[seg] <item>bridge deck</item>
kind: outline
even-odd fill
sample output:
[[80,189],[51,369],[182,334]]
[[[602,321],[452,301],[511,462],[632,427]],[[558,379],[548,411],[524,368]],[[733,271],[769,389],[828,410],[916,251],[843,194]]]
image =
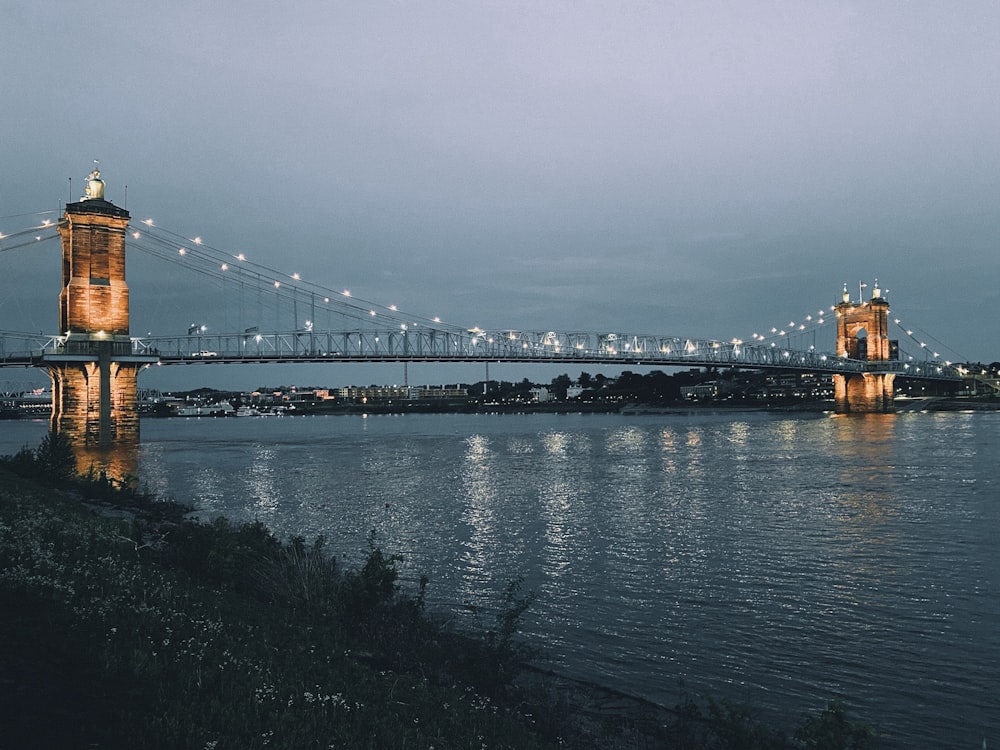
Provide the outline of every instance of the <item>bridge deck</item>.
[[[262,334],[258,332],[130,339],[114,357],[163,365],[365,362],[500,362],[596,364],[677,367],[731,367],[809,371],[824,373],[893,373],[897,376],[956,381],[966,377],[959,367],[939,361],[870,361],[849,359],[829,353],[796,350],[774,346],[644,335],[510,331],[487,332],[426,329],[416,330],[298,331]],[[58,336],[7,333],[0,334],[0,367],[44,366],[50,362],[97,357],[87,353],[86,343]]]

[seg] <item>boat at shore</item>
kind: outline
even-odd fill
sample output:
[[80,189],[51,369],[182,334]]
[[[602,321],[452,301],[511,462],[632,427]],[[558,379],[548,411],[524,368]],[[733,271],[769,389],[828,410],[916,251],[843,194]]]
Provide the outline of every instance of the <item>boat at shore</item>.
[[285,411],[285,407],[278,407],[272,410],[261,410],[251,406],[239,406],[232,414],[232,416],[239,417],[263,417],[284,416]]

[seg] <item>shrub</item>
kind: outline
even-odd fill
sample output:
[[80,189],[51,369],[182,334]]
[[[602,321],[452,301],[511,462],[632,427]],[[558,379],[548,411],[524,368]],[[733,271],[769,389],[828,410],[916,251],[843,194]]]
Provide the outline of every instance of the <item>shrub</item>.
[[366,561],[360,571],[345,574],[342,584],[341,613],[345,621],[354,629],[362,628],[370,623],[378,607],[391,601],[398,589],[397,585],[398,571],[395,564],[403,559],[398,555],[386,556],[375,543],[375,530],[371,529],[368,536],[369,551]]
[[847,721],[846,708],[841,700],[837,699],[830,702],[826,708],[817,716],[805,716],[794,736],[800,748],[811,750],[873,750],[878,747],[878,737],[875,731],[866,724]]
[[42,440],[35,452],[35,460],[38,470],[41,474],[60,479],[68,479],[76,476],[76,463],[71,441],[64,433],[50,431]]
[[281,543],[261,522],[252,522],[235,526],[221,516],[208,524],[197,521],[186,521],[170,532],[169,541],[162,553],[164,563],[216,583],[223,584],[243,592],[259,592],[255,577],[263,566],[277,558],[281,550]]
[[302,537],[294,537],[275,555],[263,558],[256,571],[255,587],[259,595],[267,601],[281,602],[311,612],[331,610],[337,597],[338,585],[338,571],[336,557],[326,554],[324,537],[320,536],[308,547]]

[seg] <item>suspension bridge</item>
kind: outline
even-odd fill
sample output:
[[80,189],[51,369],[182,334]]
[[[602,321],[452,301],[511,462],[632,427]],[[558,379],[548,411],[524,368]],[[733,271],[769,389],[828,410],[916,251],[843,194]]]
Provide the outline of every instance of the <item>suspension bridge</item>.
[[[375,362],[496,362],[627,365],[667,367],[730,367],[808,371],[834,375],[839,411],[883,411],[891,408],[893,378],[907,377],[958,382],[969,375],[962,366],[946,360],[893,317],[905,346],[889,336],[889,304],[876,283],[868,300],[852,299],[845,284],[841,302],[747,339],[721,340],[604,330],[600,332],[466,327],[400,310],[394,305],[372,302],[276,268],[161,227],[149,218],[133,224],[129,212],[104,199],[104,184],[97,169],[90,175],[84,199],[67,205],[62,215],[0,237],[0,253],[61,239],[63,259],[63,285],[59,300],[59,331],[50,334],[0,330],[0,367],[37,367],[47,369],[53,381],[53,423],[87,438],[100,434],[100,441],[125,438],[138,430],[134,414],[135,377],[146,367],[192,364]],[[130,257],[140,252],[217,284],[212,306],[228,310],[231,331],[217,331],[196,323],[173,335],[131,336],[129,329],[129,288],[124,279],[126,247]],[[816,347],[817,331],[826,331],[832,348]]]

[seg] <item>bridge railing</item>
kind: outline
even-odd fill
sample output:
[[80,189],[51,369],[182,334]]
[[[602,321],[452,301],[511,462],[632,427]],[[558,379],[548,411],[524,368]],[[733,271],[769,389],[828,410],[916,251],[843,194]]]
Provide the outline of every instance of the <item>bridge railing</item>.
[[809,370],[859,372],[866,370],[866,363],[812,350],[800,351],[770,346],[677,337],[608,333],[503,330],[489,333],[478,329],[462,331],[415,327],[385,330],[299,331],[272,333],[249,332],[208,335],[200,332],[185,336],[155,337],[143,340],[143,344],[165,364],[177,362],[241,362],[285,360],[456,361],[608,362],[621,364],[764,367]]
[[148,356],[148,347],[140,338],[130,338],[126,341],[120,337],[58,335],[54,336],[10,331],[0,331],[0,365],[15,366],[40,364],[47,358],[62,356],[96,356],[99,346],[105,347],[111,357]]
[[875,373],[893,373],[899,376],[932,379],[959,380],[969,378],[971,374],[960,366],[945,362],[930,360],[919,361],[913,360],[904,361],[900,360],[888,360],[886,361],[865,361],[866,370]]
[[[275,362],[387,361],[506,361],[694,367],[714,366],[796,370],[832,373],[891,372],[901,376],[955,381],[969,376],[957,366],[935,361],[857,361],[814,350],[796,350],[780,346],[677,337],[612,333],[501,330],[495,331],[402,327],[388,330],[361,329],[334,331],[304,330],[264,333],[253,330],[209,335],[200,331],[185,335],[113,340],[114,356],[157,358],[162,364]],[[95,339],[0,331],[0,366],[39,365],[52,356],[93,355]]]

